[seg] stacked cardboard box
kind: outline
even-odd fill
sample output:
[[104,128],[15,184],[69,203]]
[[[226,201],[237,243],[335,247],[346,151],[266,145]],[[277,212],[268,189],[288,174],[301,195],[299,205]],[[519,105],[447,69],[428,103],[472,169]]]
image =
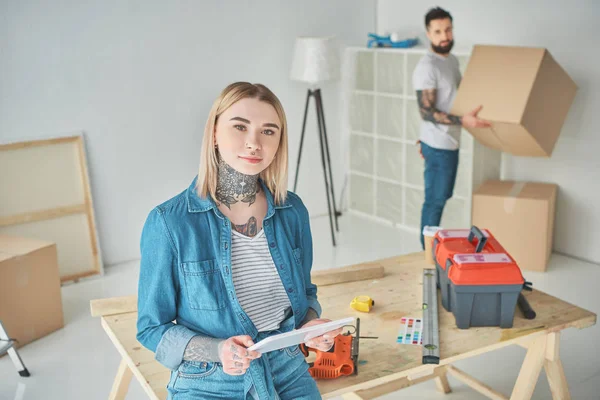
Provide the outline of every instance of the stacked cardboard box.
[[63,327],[64,323],[61,294],[61,285],[57,260],[57,252],[55,243],[32,239],[0,235],[0,319],[9,336],[18,340],[17,347],[24,345],[55,331]]
[[472,213],[472,221],[474,225],[488,229],[515,260],[521,269],[540,271],[546,270],[552,249],[557,185],[540,183],[505,181],[487,181],[473,194]]

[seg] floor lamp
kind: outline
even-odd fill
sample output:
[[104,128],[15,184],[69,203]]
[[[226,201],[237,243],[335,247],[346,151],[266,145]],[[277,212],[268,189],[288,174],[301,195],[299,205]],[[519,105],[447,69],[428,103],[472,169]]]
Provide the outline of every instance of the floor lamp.
[[339,56],[332,37],[301,37],[296,39],[293,61],[290,76],[292,80],[303,82],[309,85],[306,98],[303,122],[293,190],[296,191],[305,133],[308,110],[311,98],[314,98],[319,132],[319,141],[326,193],[328,210],[333,246],[336,246],[335,231],[339,231],[338,218],[342,213],[336,210],[336,205],[330,155],[325,120],[321,91],[319,87],[320,83],[336,79],[339,71]]

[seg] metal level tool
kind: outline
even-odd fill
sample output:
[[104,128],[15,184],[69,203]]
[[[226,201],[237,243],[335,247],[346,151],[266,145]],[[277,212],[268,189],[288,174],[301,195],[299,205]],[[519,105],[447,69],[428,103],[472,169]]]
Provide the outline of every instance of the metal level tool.
[[423,364],[439,364],[440,359],[439,344],[439,334],[438,311],[436,272],[434,269],[423,269],[423,331],[422,336],[423,358],[422,360]]

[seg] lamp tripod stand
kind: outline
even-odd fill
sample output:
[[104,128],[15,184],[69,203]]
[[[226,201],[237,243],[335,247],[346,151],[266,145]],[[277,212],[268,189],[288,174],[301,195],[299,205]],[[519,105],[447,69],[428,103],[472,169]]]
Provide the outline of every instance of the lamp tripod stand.
[[[302,152],[305,134],[307,115],[309,106],[310,98],[314,96],[317,115],[319,134],[319,142],[326,192],[328,210],[333,246],[336,246],[335,232],[339,232],[338,217],[342,213],[336,210],[336,205],[330,157],[329,147],[325,123],[324,112],[321,94],[321,91],[318,87],[316,90],[308,89],[307,94],[299,150],[294,185],[294,192],[296,191]],[[334,232],[334,220],[335,222],[335,230]]]

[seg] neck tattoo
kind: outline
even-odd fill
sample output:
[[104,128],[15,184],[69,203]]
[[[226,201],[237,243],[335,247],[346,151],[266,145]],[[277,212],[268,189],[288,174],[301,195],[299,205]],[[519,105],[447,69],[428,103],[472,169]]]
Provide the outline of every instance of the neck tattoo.
[[220,159],[218,167],[218,175],[216,191],[216,197],[218,202],[224,204],[227,208],[231,209],[231,205],[239,202],[248,203],[248,207],[256,201],[256,195],[260,189],[258,181],[259,175],[246,175],[237,171]]

